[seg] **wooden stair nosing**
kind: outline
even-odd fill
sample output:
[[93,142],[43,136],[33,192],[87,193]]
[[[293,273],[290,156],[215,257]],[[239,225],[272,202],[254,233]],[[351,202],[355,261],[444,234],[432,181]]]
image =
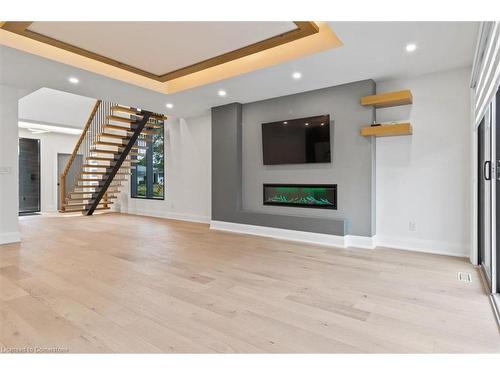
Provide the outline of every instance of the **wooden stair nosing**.
[[[81,168],[112,168],[115,166],[112,164],[107,165],[99,164],[88,164],[86,163],[81,165]],[[119,168],[127,168],[131,167],[130,162],[131,161],[127,160],[123,162],[121,167]],[[113,162],[114,161],[110,162],[113,163]]]
[[128,119],[130,118],[125,118],[120,116],[112,115],[107,115],[106,118],[110,121],[115,121],[124,123],[131,124],[136,122],[136,120]]
[[[109,169],[115,167],[112,165],[106,165],[88,164],[83,164],[82,163],[81,168],[86,168]],[[125,165],[124,167],[123,163],[121,167],[120,165],[120,169],[126,169],[130,168],[129,166]]]
[[108,133],[100,133],[99,135],[98,133],[98,138],[105,137],[110,138],[114,138],[123,140],[124,139],[129,139],[129,136],[127,135],[123,135]]
[[[97,193],[96,190],[96,188],[89,188],[85,187],[83,188],[78,188],[81,189],[93,189],[90,191],[79,191],[75,190],[69,194],[90,194]],[[121,192],[117,189],[109,189],[108,187],[107,193],[110,194],[120,193]],[[75,189],[77,189],[76,187]]]
[[[109,173],[107,172],[103,172],[93,171],[95,172],[89,171],[83,171],[79,174],[82,175],[109,175]],[[118,172],[115,174],[120,175],[129,175],[132,173],[128,172]]]
[[[89,199],[80,199],[82,200],[76,199],[71,199],[71,200],[66,202],[65,205],[68,206],[81,206],[89,204],[94,200],[91,198]],[[114,202],[110,200],[105,200],[107,201],[102,201],[98,204],[113,204]]]
[[[108,129],[125,132],[129,134],[133,134],[133,129],[129,127],[121,126],[117,125],[105,124],[103,128]],[[143,136],[154,135],[158,133],[157,131],[153,130],[143,130],[140,135]]]
[[[134,115],[143,117],[142,116],[144,115],[130,108],[119,106],[114,106],[110,108],[112,109],[110,110],[114,111],[131,114]],[[150,118],[156,119],[162,121],[166,120],[167,118],[166,116],[162,116],[155,114],[151,114]]]
[[[82,213],[86,211],[85,209],[66,209],[62,212],[64,213],[65,212],[82,212]],[[111,207],[98,207],[94,210],[104,210],[111,209]]]
[[126,143],[109,142],[105,141],[98,140],[93,143],[96,145],[101,145],[117,147],[122,147],[126,146]]
[[[91,147],[90,152],[95,153],[110,154],[115,155],[119,155],[120,152],[115,150],[101,150],[93,148],[92,149]],[[139,156],[139,153],[135,152],[129,152],[129,155],[126,157],[131,156]]]
[[[108,115],[107,117],[107,121],[106,125],[111,125],[120,126],[118,125],[109,123],[112,121],[116,121],[115,122],[124,124],[128,125],[133,131],[133,125],[138,121],[127,118],[126,118],[119,116],[112,115]],[[148,121],[148,122],[145,127],[145,128],[150,129],[162,129],[163,125],[151,122]]]

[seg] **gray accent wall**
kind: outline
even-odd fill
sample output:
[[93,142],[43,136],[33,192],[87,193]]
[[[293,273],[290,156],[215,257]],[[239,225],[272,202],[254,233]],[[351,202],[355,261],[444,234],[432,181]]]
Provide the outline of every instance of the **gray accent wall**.
[[[374,157],[375,142],[370,138],[360,137],[359,132],[361,127],[371,124],[374,119],[374,110],[360,106],[360,97],[375,93],[375,84],[371,79],[242,105],[238,103],[212,108],[212,220],[338,235],[372,236],[375,232]],[[278,165],[268,166],[263,165],[262,154],[261,123],[270,122],[325,114],[329,114],[332,151],[332,162],[321,164]],[[267,206],[262,203],[262,187],[264,183],[338,184],[338,210]]]

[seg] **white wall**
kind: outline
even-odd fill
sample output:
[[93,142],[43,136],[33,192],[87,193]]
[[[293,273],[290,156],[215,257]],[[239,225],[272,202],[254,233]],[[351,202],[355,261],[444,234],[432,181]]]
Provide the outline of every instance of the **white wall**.
[[210,221],[211,197],[211,118],[209,114],[203,116],[166,121],[165,146],[165,158],[166,192],[164,201],[137,199],[130,198],[130,188],[128,184],[124,186],[120,199],[120,211],[123,212],[178,219],[206,222]]
[[16,242],[20,240],[20,236],[18,226],[18,128],[17,124],[19,91],[16,89],[0,85],[0,245],[6,243]]
[[[470,75],[470,68],[465,68],[411,78],[377,82],[377,93],[410,88],[413,94],[413,105],[377,110],[377,121],[410,120],[413,127],[413,136],[378,138],[376,146],[376,212],[377,242],[381,245],[393,247],[463,256],[469,256],[470,222],[471,218],[470,205],[470,156],[471,142],[469,134],[470,123],[470,92],[468,86]],[[414,231],[410,230],[410,222],[415,223]]]
[[67,154],[71,154],[79,137],[78,135],[73,135],[57,133],[50,133],[32,134],[29,130],[19,129],[19,137],[23,138],[40,139],[40,155],[41,163],[40,167],[41,175],[41,208],[42,212],[52,212],[57,210],[58,195],[57,190],[58,174],[57,167],[58,169],[57,153]]

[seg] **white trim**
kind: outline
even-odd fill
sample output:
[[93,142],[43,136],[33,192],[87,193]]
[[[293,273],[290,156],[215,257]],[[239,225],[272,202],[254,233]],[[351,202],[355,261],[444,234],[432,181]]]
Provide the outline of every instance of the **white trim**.
[[[472,170],[471,174],[472,195],[470,204],[472,216],[471,225],[471,238],[469,259],[473,265],[478,265],[478,127],[473,126],[471,136],[472,142],[471,153],[472,164],[471,166]],[[474,109],[471,107],[471,123],[474,123]],[[473,93],[471,90],[471,97],[473,97]]]
[[[496,190],[497,175],[496,130],[497,126],[496,121],[496,100],[492,100],[491,105],[490,123],[491,131],[491,158],[490,156],[491,164],[491,215],[491,250],[492,248],[491,257],[491,261],[492,266],[491,268],[492,292],[494,295],[497,291],[497,285],[496,264],[497,234],[496,230],[497,226],[496,220],[497,216],[496,205]],[[499,44],[500,42],[500,36],[499,38]]]
[[21,242],[20,233],[18,232],[10,232],[6,233],[0,233],[0,245],[6,244],[13,243]]
[[489,297],[495,317],[497,323],[497,327],[500,331],[500,298],[498,294],[490,294]]
[[173,212],[156,211],[136,210],[128,210],[122,209],[118,212],[129,214],[145,216],[177,220],[193,222],[202,223],[206,224],[210,223],[210,218],[207,216],[193,214],[189,214]]
[[377,236],[377,241],[376,239],[377,246],[420,252],[443,255],[462,257],[468,258],[470,254],[470,250],[468,244],[460,244],[437,241],[406,238],[394,238]]
[[374,249],[377,245],[377,238],[376,236],[370,237],[362,236],[350,235],[346,235],[345,238],[345,247],[363,248],[366,249]]
[[217,230],[268,237],[286,240],[309,243],[319,245],[344,248],[349,247],[372,249],[375,247],[375,237],[351,236],[352,235],[343,236],[333,235],[301,231],[244,224],[211,220],[210,224],[210,229]]
[[454,244],[436,241],[409,239],[399,239],[375,236],[371,237],[349,235],[343,236],[332,235],[267,227],[211,220],[210,225],[210,229],[275,238],[280,239],[309,243],[326,246],[346,248],[352,247],[356,248],[373,249],[380,246],[413,251],[461,257],[468,257],[469,253],[469,246],[464,244]]

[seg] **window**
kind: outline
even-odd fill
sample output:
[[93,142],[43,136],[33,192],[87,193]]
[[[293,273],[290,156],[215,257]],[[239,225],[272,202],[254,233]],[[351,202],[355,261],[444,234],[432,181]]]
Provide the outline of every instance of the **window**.
[[145,148],[145,150],[140,149],[137,158],[136,168],[132,169],[131,186],[131,198],[156,199],[164,200],[164,188],[165,184],[164,169],[164,136],[163,131],[159,131],[145,138],[137,140],[139,146]]

